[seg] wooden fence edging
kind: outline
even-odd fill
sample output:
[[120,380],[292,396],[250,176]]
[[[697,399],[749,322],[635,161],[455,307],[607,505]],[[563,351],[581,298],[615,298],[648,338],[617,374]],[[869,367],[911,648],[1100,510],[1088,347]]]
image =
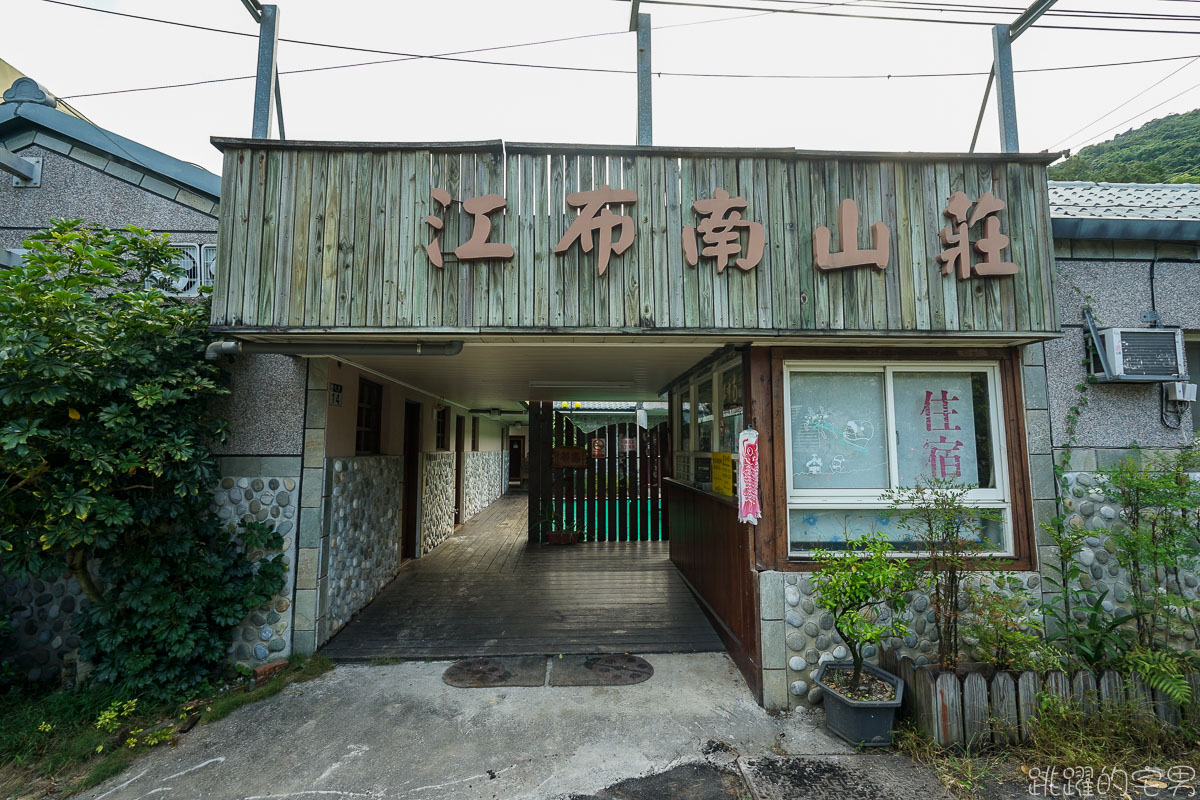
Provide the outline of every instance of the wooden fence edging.
[[[1069,674],[1060,670],[1049,671],[1043,677],[1032,671],[1013,673],[999,670],[989,678],[978,672],[971,672],[960,678],[954,671],[941,671],[931,665],[918,666],[909,656],[898,656],[894,651],[884,650],[879,657],[880,666],[904,679],[905,689],[900,715],[915,722],[916,726],[940,746],[969,747],[990,741],[1004,744],[1030,739],[1033,721],[1039,713],[1039,694],[1045,693],[1090,714],[1130,702],[1168,727],[1179,726],[1184,715],[1183,709],[1171,703],[1165,695],[1152,689],[1136,674],[1126,677],[1111,669],[1097,674],[1085,669]],[[1192,710],[1200,708],[1200,671],[1186,676],[1193,690]]]

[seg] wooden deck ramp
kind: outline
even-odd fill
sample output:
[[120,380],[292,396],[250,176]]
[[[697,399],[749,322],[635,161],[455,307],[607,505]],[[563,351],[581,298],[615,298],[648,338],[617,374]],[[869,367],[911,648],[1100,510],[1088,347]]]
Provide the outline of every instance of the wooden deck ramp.
[[594,542],[562,547],[529,543],[527,535],[528,501],[525,495],[506,495],[472,519],[429,555],[405,564],[389,585],[321,650],[338,661],[368,661],[374,658],[451,658],[482,655],[529,655],[567,653],[709,652],[725,650],[723,644],[669,559],[668,542]]

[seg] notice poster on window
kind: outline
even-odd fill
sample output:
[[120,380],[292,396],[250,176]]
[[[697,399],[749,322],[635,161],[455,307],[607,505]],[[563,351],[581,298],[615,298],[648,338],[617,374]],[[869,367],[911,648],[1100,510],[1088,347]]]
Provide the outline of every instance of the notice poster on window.
[[727,496],[733,496],[734,492],[732,453],[715,452],[711,454],[712,460],[712,480],[713,492],[719,494]]
[[758,493],[759,469],[758,432],[752,429],[741,430],[738,439],[739,462],[737,472],[737,497],[739,522],[757,525],[757,520],[762,516]]
[[899,483],[903,486],[910,486],[922,479],[944,479],[971,485],[979,484],[975,418],[971,374],[962,372],[897,372],[894,379],[895,418]]

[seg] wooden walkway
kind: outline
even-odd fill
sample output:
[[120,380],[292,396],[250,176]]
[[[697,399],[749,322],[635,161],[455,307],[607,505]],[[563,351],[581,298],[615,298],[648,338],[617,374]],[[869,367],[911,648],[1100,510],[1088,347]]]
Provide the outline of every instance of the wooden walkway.
[[389,585],[321,650],[338,661],[362,661],[377,658],[451,658],[482,655],[534,655],[564,653],[713,652],[725,647],[670,560],[667,542],[589,543],[568,547],[528,544],[526,531],[528,498],[524,495],[506,495],[464,525],[428,556],[406,563]]

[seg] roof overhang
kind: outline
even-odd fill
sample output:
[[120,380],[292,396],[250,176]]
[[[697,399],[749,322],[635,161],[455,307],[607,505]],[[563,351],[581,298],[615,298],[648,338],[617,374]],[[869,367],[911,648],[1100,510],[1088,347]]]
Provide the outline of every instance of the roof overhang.
[[23,102],[19,103],[0,103],[0,140],[7,139],[26,130],[43,131],[53,136],[110,158],[182,186],[215,202],[219,202],[221,178],[209,171],[123,137],[66,113],[36,103]]
[[542,153],[549,152],[583,155],[625,156],[648,155],[689,158],[702,157],[739,158],[743,157],[813,159],[837,158],[843,160],[935,161],[994,162],[1030,163],[1048,165],[1059,159],[1062,154],[1056,152],[1020,153],[953,153],[824,151],[787,148],[718,148],[595,144],[506,142],[500,139],[462,142],[376,142],[273,140],[223,137],[211,137],[210,141],[219,150],[247,148],[348,151],[399,151],[414,150],[468,152],[490,152],[498,154]]
[[1053,235],[1057,239],[1104,240],[1136,240],[1189,243],[1194,245],[1200,243],[1200,219],[1145,219],[1056,217],[1051,220]]

